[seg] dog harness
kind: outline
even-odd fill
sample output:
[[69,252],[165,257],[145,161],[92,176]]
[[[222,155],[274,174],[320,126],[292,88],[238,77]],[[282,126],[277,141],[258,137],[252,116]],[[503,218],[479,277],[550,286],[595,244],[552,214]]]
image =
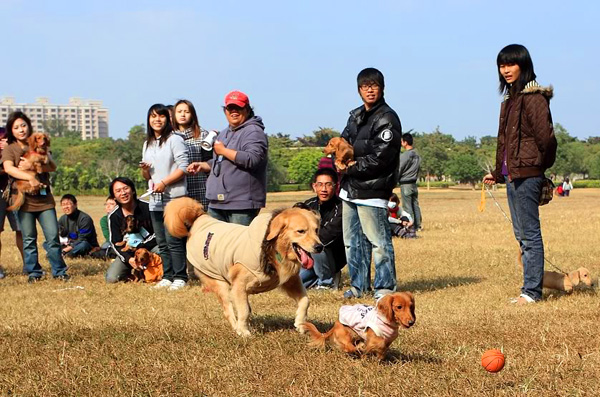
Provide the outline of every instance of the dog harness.
[[398,324],[394,323],[388,323],[386,318],[379,313],[374,306],[369,306],[361,304],[355,305],[346,305],[341,307],[339,313],[339,320],[342,324],[351,328],[364,340],[366,340],[366,333],[368,328],[371,328],[377,336],[382,338],[389,342],[393,341],[398,336]]
[[239,263],[251,272],[258,278],[262,275],[260,259],[262,245],[272,214],[266,213],[257,216],[249,226],[240,225],[223,222],[206,215],[201,215],[194,223],[190,231],[187,244],[187,258],[194,267],[204,274],[214,279],[230,282],[229,271],[233,264]]

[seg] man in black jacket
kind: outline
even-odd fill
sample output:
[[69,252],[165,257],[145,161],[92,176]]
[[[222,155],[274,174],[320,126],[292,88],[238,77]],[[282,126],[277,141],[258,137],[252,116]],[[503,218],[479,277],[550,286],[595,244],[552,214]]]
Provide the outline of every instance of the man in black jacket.
[[106,273],[105,278],[107,283],[115,283],[119,281],[126,281],[131,274],[134,264],[134,250],[123,251],[124,246],[117,246],[116,244],[124,240],[123,227],[126,216],[133,215],[138,224],[139,228],[136,234],[139,234],[139,241],[134,248],[145,248],[153,252],[158,253],[158,248],[150,216],[149,207],[148,203],[138,199],[134,183],[128,178],[122,177],[118,177],[113,180],[109,186],[109,197],[114,199],[118,204],[108,216],[108,222],[110,237],[110,243],[117,256],[115,260],[111,263]]
[[361,71],[357,77],[358,91],[364,105],[352,111],[342,135],[354,148],[354,163],[344,170],[341,184],[340,197],[343,201],[343,234],[352,287],[344,293],[344,298],[353,298],[361,296],[370,289],[370,266],[372,254],[375,266],[374,288],[376,299],[396,289],[395,259],[391,233],[388,223],[387,205],[398,178],[399,155],[401,144],[401,124],[396,112],[384,101],[384,76],[378,69],[368,68]]
[[59,237],[65,242],[62,245],[62,252],[65,257],[79,257],[87,255],[95,248],[99,248],[96,231],[93,220],[89,215],[78,209],[76,196],[69,194],[64,194],[61,199],[61,207],[64,213],[58,221],[59,231]]
[[324,247],[323,252],[312,254],[314,265],[311,269],[301,268],[300,275],[305,288],[328,289],[336,286],[334,280],[346,263],[346,258],[342,230],[342,202],[336,194],[338,181],[337,172],[332,168],[321,168],[315,172],[312,185],[313,189],[317,196],[302,203],[297,203],[296,206],[319,212],[321,219],[319,233],[319,237]]

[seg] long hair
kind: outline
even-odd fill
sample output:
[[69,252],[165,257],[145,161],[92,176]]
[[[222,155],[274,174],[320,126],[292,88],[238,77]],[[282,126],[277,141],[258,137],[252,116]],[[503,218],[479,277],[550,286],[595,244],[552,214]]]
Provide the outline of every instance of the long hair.
[[[506,94],[510,93],[514,95],[520,93],[530,81],[535,80],[536,76],[532,60],[527,48],[519,44],[512,44],[503,48],[499,53],[497,57],[497,65],[499,80],[499,90],[500,94]],[[520,75],[518,80],[511,84],[508,84],[500,72],[500,65],[508,65],[511,64],[515,64],[519,66],[520,71]]]
[[198,119],[197,114],[195,108],[192,103],[188,100],[180,99],[175,104],[173,108],[174,109],[173,114],[173,130],[177,131],[180,130],[181,125],[178,123],[176,113],[178,105],[182,104],[186,104],[188,106],[191,116],[190,124],[184,127],[188,128],[192,128],[193,138],[199,138],[201,133]]
[[162,104],[153,104],[149,109],[147,115],[147,137],[146,141],[147,145],[156,140],[155,134],[153,130],[150,125],[150,117],[153,112],[159,115],[165,116],[166,119],[165,124],[161,132],[161,136],[159,142],[160,147],[169,137],[173,131],[170,119],[170,113],[168,107]]
[[10,144],[16,141],[12,131],[14,123],[19,119],[22,119],[27,124],[28,128],[28,136],[30,136],[33,132],[31,121],[27,115],[21,111],[13,111],[8,117],[6,125],[6,131],[7,143]]

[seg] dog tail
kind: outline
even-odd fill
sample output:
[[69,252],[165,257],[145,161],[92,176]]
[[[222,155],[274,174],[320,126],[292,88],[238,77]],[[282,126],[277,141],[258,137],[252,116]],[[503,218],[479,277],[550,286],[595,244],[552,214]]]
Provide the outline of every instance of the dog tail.
[[171,235],[178,238],[182,238],[187,236],[190,228],[198,217],[205,213],[201,204],[192,198],[186,197],[182,197],[169,202],[166,207],[164,213],[164,222],[165,226]]
[[308,346],[319,348],[324,348],[327,340],[331,336],[333,329],[324,334],[319,331],[313,323],[307,322],[303,323],[304,328],[308,333],[311,339]]
[[[17,210],[24,204],[25,200],[25,195],[21,190],[17,190],[17,195],[12,205],[6,208],[6,211],[15,211]],[[10,189],[10,187],[7,188]]]

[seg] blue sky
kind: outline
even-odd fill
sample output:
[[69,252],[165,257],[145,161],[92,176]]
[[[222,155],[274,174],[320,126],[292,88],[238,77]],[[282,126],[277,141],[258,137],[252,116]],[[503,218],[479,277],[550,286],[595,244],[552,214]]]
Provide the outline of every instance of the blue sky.
[[499,49],[510,43],[522,43],[530,50],[540,85],[553,84],[556,95],[551,104],[554,120],[580,139],[600,135],[596,117],[600,107],[599,93],[600,47],[600,3],[591,1],[484,1],[468,0],[312,1],[160,1],[146,0],[36,1],[0,0],[3,29],[3,61],[0,70],[0,96],[15,96],[18,102],[30,102],[42,95],[57,103],[66,103],[71,96],[103,100],[110,111],[110,136],[125,137],[131,126],[145,122],[147,109],[154,103],[173,103],[181,97],[194,102],[204,128],[220,129],[227,125],[221,108],[225,93],[236,88],[248,94],[257,114],[263,117],[268,134],[283,132],[295,137],[310,134],[320,126],[343,130],[350,110],[361,104],[354,79],[361,68],[377,67],[386,75],[386,99],[401,117],[404,130],[431,132],[437,127],[459,139],[470,136],[496,135],[500,100],[495,59]]

